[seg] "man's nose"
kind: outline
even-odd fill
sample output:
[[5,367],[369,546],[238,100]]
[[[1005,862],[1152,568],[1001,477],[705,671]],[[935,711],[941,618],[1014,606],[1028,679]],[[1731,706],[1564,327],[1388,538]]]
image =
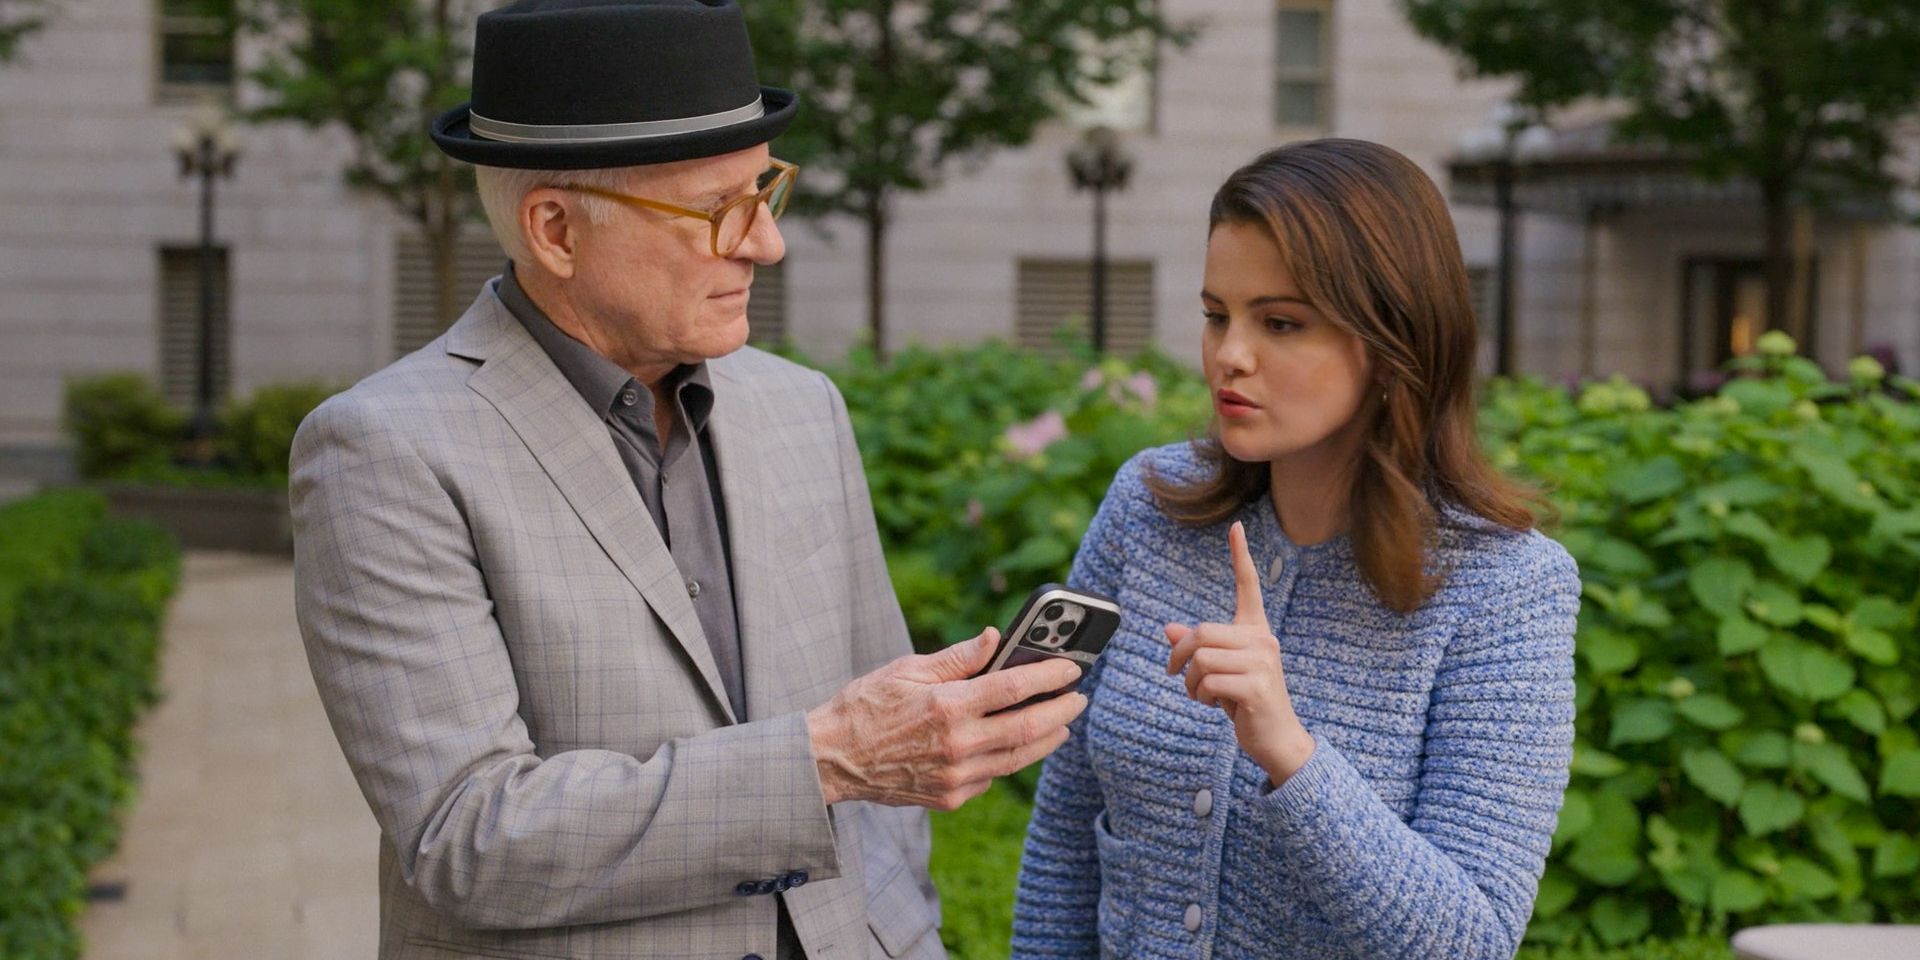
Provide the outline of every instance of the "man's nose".
[[764,201],[756,207],[754,219],[745,238],[734,254],[735,258],[747,259],[759,265],[770,265],[781,260],[784,255],[784,240],[769,206]]

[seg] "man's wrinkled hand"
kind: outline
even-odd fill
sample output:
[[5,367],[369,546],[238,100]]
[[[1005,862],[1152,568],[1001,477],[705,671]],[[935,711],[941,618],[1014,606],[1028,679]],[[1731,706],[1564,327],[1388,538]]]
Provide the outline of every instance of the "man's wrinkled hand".
[[854,680],[806,718],[827,803],[857,800],[951,811],[986,789],[994,778],[1015,772],[1047,756],[1068,738],[1067,726],[1084,708],[1088,700],[1076,691],[996,715],[988,715],[1077,681],[1081,672],[1073,662],[1054,658],[974,677],[988,664],[1000,638],[991,626],[977,637],[932,654],[906,656]]

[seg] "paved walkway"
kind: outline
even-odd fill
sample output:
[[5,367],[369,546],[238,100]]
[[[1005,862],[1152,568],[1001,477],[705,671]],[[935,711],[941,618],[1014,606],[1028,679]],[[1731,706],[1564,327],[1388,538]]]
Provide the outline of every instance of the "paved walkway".
[[162,672],[164,698],[139,729],[141,783],[118,853],[93,871],[94,883],[125,882],[124,900],[96,902],[81,921],[88,960],[280,960],[361,960],[375,956],[377,912],[375,864],[379,834],[338,749],[314,690],[293,617],[291,564],[285,560],[221,553],[190,553],[168,623]]

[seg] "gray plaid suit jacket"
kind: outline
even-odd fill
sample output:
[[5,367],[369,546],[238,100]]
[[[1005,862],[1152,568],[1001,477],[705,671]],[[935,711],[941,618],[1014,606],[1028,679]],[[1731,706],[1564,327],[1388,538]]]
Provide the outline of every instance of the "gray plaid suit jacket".
[[802,717],[853,677],[910,651],[887,573],[845,404],[825,376],[750,348],[709,363],[717,399],[709,421],[728,515],[749,716],[734,717],[683,582],[600,421],[488,287],[447,334],[323,404],[299,428],[291,461],[298,617],[312,671],[334,730],[382,832],[380,958],[775,957],[776,898],[781,896],[810,958],[942,957],[925,811],[851,802],[825,807]]

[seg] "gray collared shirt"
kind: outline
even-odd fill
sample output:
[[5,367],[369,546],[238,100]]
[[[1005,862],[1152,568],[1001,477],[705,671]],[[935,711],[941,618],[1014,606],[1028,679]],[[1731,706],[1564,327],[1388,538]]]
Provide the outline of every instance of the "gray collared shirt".
[[716,662],[735,716],[745,722],[744,677],[731,572],[724,501],[707,423],[715,399],[705,364],[680,365],[666,377],[676,407],[664,452],[658,439],[653,391],[622,368],[560,330],[519,286],[510,263],[497,282],[497,294],[609,430],[615,447],[680,572]]

